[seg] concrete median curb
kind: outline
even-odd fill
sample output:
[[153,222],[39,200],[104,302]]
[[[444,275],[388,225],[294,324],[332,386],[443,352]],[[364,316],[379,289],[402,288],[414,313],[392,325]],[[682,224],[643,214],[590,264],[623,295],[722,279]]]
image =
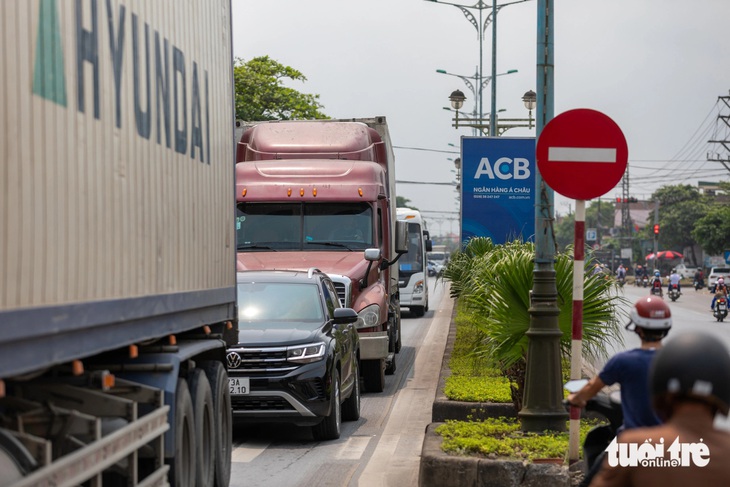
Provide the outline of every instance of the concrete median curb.
[[456,326],[453,320],[457,310],[454,309],[439,377],[439,381],[432,409],[432,423],[427,426],[421,455],[419,478],[419,487],[428,487],[568,487],[572,484],[568,466],[562,465],[529,463],[516,460],[501,460],[472,456],[459,456],[447,454],[441,450],[442,437],[435,433],[435,429],[446,420],[480,420],[491,417],[516,417],[516,411],[511,403],[476,403],[449,400],[444,394],[445,380],[451,373],[448,365],[456,336]]

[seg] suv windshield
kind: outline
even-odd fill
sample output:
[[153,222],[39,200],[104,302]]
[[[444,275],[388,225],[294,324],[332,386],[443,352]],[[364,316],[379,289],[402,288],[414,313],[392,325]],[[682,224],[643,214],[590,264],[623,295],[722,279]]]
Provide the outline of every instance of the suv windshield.
[[236,226],[237,248],[240,251],[251,250],[360,250],[374,246],[372,208],[367,204],[317,203],[237,203]]
[[305,284],[277,282],[273,283],[259,282],[238,282],[238,310],[239,326],[244,328],[249,324],[259,324],[266,321],[267,328],[292,328],[291,322],[311,323],[309,325],[302,325],[303,328],[316,328],[324,322],[324,313],[316,284]]

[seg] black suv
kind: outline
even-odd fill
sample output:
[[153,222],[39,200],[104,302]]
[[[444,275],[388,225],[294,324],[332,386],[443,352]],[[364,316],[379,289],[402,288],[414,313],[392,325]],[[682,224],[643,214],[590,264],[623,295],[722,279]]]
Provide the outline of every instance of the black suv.
[[359,339],[354,323],[359,319],[354,309],[342,307],[331,279],[318,269],[308,271],[247,271],[237,273],[239,331],[237,344],[228,348],[227,362],[234,419],[238,421],[275,422],[289,422],[302,426],[311,426],[315,440],[339,439],[342,420],[356,420],[360,417]]

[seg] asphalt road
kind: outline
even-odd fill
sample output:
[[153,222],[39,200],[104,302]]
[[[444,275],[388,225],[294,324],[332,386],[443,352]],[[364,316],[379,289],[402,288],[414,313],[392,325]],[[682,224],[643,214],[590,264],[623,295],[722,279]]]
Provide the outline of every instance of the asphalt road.
[[[716,321],[710,310],[712,296],[707,289],[696,291],[690,286],[683,286],[680,298],[673,303],[666,297],[666,286],[664,297],[668,303],[672,312],[673,326],[665,340],[665,342],[682,333],[699,331],[708,333],[715,337],[730,350],[730,316],[722,323]],[[640,346],[640,340],[635,333],[623,330],[624,345],[613,343],[609,344],[610,355],[620,351]],[[639,298],[649,294],[649,288],[640,288],[627,284],[623,289],[623,294],[631,304]],[[725,417],[717,417],[716,427],[730,431],[730,419]],[[595,364],[600,369],[602,360]]]
[[394,375],[386,376],[386,387],[383,393],[363,393],[361,405],[361,418],[354,422],[343,422],[341,439],[335,441],[317,442],[313,440],[309,429],[288,425],[265,424],[250,426],[237,426],[234,430],[231,487],[360,486],[389,486],[408,487],[417,485],[421,451],[426,426],[431,422],[431,409],[435,394],[453,306],[446,287],[440,282],[435,284],[435,278],[429,278],[431,294],[429,312],[422,318],[404,316],[402,327],[403,346],[397,357],[397,368]]

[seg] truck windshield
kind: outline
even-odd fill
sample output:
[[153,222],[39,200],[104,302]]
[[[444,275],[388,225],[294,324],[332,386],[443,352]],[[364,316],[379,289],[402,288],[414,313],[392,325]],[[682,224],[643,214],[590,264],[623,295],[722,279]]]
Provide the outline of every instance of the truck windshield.
[[418,272],[423,272],[423,236],[420,224],[414,223],[408,223],[408,252],[400,257],[399,262],[399,269],[403,274],[411,275]]
[[371,206],[364,203],[353,204],[331,203],[237,203],[236,234],[238,251],[321,250],[360,250],[374,246],[373,213]]

